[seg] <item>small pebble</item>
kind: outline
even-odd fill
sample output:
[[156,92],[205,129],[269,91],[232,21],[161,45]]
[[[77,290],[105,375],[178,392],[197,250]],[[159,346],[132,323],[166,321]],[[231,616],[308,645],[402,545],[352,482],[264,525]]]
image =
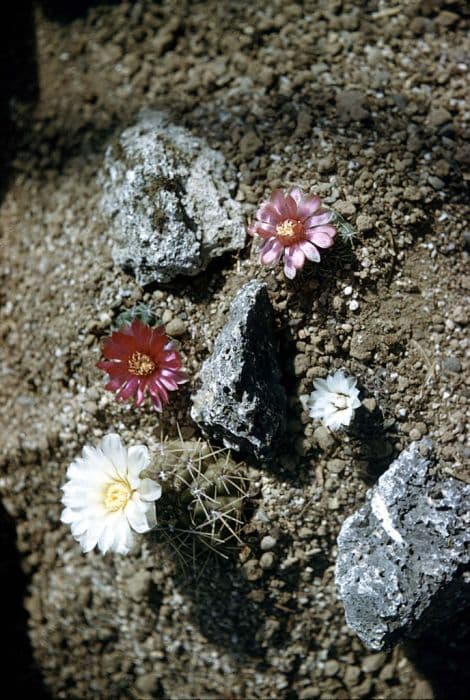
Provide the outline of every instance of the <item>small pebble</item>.
[[331,433],[327,428],[323,426],[318,426],[313,433],[313,440],[322,450],[326,451],[335,445],[335,440]]
[[179,337],[183,335],[187,332],[187,327],[185,323],[179,318],[173,318],[166,326],[166,333],[170,336],[175,337]]
[[327,677],[331,677],[337,675],[338,672],[340,668],[339,663],[335,660],[333,659],[329,659],[331,660],[326,661],[324,668],[324,672]]
[[262,552],[266,552],[274,548],[277,542],[275,538],[270,535],[267,535],[262,538],[260,545]]
[[261,557],[259,563],[260,567],[264,570],[268,570],[271,569],[274,563],[274,556],[272,552],[264,552]]
[[255,559],[249,559],[242,567],[242,571],[245,577],[249,581],[256,581],[262,577],[263,573],[259,565],[259,562]]
[[328,471],[335,474],[339,474],[343,472],[347,463],[343,460],[339,459],[332,459],[328,461],[327,465]]
[[379,653],[377,654],[370,654],[363,658],[362,663],[362,670],[367,673],[374,673],[381,669],[386,659],[386,655],[383,653]]
[[451,356],[445,358],[442,363],[443,370],[447,373],[459,373],[462,371],[462,367],[461,362],[456,358]]
[[367,398],[362,401],[362,403],[368,412],[371,413],[376,409],[377,403],[375,399],[373,398]]

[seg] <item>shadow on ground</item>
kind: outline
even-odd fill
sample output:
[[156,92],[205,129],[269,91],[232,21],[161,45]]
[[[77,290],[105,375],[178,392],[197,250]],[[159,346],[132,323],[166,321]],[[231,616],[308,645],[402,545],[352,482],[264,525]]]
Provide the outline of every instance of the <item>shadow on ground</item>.
[[29,0],[19,0],[15,3],[4,3],[0,12],[0,152],[1,156],[0,167],[0,200],[2,199],[9,183],[11,162],[14,157],[19,137],[19,132],[15,122],[15,116],[34,105],[38,95],[38,84],[36,54],[36,40],[33,11],[33,3]]
[[[239,550],[235,545],[218,553],[206,546],[198,545],[195,539],[186,539],[184,545],[169,537],[167,544],[176,565],[174,583],[180,594],[190,602],[192,619],[202,634],[209,642],[222,648],[239,660],[251,657],[263,660],[267,649],[285,644],[296,610],[295,602],[289,592],[297,589],[301,571],[299,564],[283,571],[276,563],[269,571],[260,569],[258,545],[253,543],[253,548],[248,545],[244,547],[246,559],[243,565],[238,559]],[[149,593],[149,605],[157,614],[162,602],[162,593],[154,584]],[[289,546],[290,538],[284,535],[279,542],[282,549]],[[281,586],[282,594],[274,593],[272,589],[272,581]]]
[[110,6],[119,4],[120,0],[40,0],[39,3],[47,17],[52,20],[67,23],[84,16],[92,8],[100,6]]
[[407,642],[405,649],[406,654],[417,670],[425,677],[432,687],[435,698],[452,698],[456,700],[467,698],[470,685],[470,631],[468,627],[468,607],[467,610],[467,618],[463,615],[457,620],[453,616],[445,625],[434,628],[422,635],[419,639]]
[[0,505],[0,579],[3,585],[0,608],[0,617],[2,621],[2,653],[3,679],[8,678],[9,697],[20,697],[33,698],[37,700],[48,700],[50,696],[44,687],[40,673],[35,663],[27,629],[27,614],[23,606],[23,601],[27,586],[27,581],[20,564],[20,556],[16,547],[16,533],[14,523],[2,505]]

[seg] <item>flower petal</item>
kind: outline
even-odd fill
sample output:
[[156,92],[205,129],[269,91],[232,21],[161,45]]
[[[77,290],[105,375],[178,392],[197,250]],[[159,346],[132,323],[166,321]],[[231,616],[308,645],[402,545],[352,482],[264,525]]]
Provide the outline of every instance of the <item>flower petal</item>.
[[152,355],[155,359],[159,358],[161,353],[164,352],[164,348],[168,340],[166,335],[162,332],[158,332],[158,329],[155,329],[150,342],[150,351]]
[[153,378],[149,385],[149,390],[153,397],[157,392],[159,396],[163,403],[168,403],[169,399],[168,394],[165,388],[161,383],[158,378]]
[[282,254],[284,248],[280,242],[276,238],[272,238],[267,241],[263,246],[260,253],[260,262],[264,265],[268,265],[274,263],[278,263]]
[[127,519],[132,529],[139,533],[147,532],[150,528],[146,515],[146,510],[142,505],[142,503],[138,497],[134,496],[127,504],[125,511]]
[[290,260],[285,259],[284,264],[284,273],[286,277],[290,279],[294,279],[296,275],[297,271],[297,270]]
[[313,215],[307,218],[304,223],[306,228],[309,228],[326,224],[330,222],[333,216],[333,212],[328,211]]
[[149,530],[153,529],[157,524],[156,510],[154,502],[142,502]]
[[257,235],[263,238],[267,238],[271,237],[275,235],[276,230],[275,226],[267,223],[261,222],[254,222],[248,231],[253,235]]
[[128,399],[135,393],[138,387],[140,379],[136,377],[132,377],[132,378],[127,380],[127,381],[117,394],[117,398],[120,402]]
[[115,392],[116,391],[126,382],[127,378],[127,376],[125,377],[121,376],[115,378],[108,382],[107,383],[104,388],[107,390]]
[[285,260],[289,262],[289,267],[291,263],[296,269],[301,269],[305,262],[305,256],[298,244],[296,244],[285,248]]
[[[87,478],[96,476],[96,478],[101,478],[102,475],[111,476],[111,477],[115,474],[115,470],[111,461],[103,454],[102,450],[88,445],[84,445],[82,452],[83,457],[81,461],[75,459],[75,463],[82,474],[87,472]],[[69,471],[72,470],[73,462],[67,473],[67,477],[71,478]]]
[[116,534],[116,530],[120,522],[123,518],[123,515],[121,511],[117,511],[107,515],[104,528],[98,541],[98,549],[105,555],[111,548],[115,539]]
[[[335,228],[331,226],[322,226],[324,227],[319,227],[308,229],[305,234],[307,239],[316,245],[322,248],[327,248],[332,246],[334,242],[334,236],[336,232]],[[334,231],[332,234],[330,230]]]
[[349,426],[353,415],[353,411],[349,408],[345,408],[347,409],[338,410],[331,414],[331,416],[325,418],[324,422],[325,426],[334,431],[338,430],[342,426]]
[[285,206],[288,214],[287,214],[289,219],[296,219],[298,214],[298,209],[297,204],[294,198],[293,198],[289,195],[287,195],[285,199]]
[[145,385],[143,381],[137,388],[135,403],[135,406],[138,407],[142,404],[145,398],[145,393],[146,383]]
[[153,501],[157,500],[161,497],[162,491],[161,485],[151,479],[146,478],[141,481],[139,489],[139,493],[141,498],[145,501]]
[[62,522],[66,524],[70,524],[75,520],[76,516],[75,512],[71,509],[71,508],[67,507],[62,511],[60,519],[61,521]]
[[106,340],[102,348],[102,354],[109,359],[118,359],[124,361],[128,359],[129,355],[136,350],[136,341],[132,336],[128,336],[121,332],[114,332],[111,337]]
[[172,391],[173,391],[178,389],[178,385],[171,376],[165,376],[163,372],[161,372],[159,378],[159,380],[167,390]]
[[319,209],[321,205],[321,201],[319,196],[314,195],[309,196],[305,197],[302,203],[298,205],[297,210],[297,215],[300,220],[304,221],[308,217],[315,213]]
[[80,544],[84,553],[91,551],[96,545],[105,527],[105,520],[97,520],[92,523],[90,523],[87,530],[82,536],[80,540]]
[[131,331],[135,338],[138,344],[141,351],[144,351],[149,349],[153,336],[153,331],[151,327],[145,324],[138,319],[134,319],[131,325]]
[[130,481],[132,487],[135,487],[135,481],[138,480],[141,472],[146,469],[150,462],[150,456],[148,448],[144,445],[135,445],[128,448],[127,461],[127,475]]
[[300,241],[299,246],[306,257],[311,261],[316,262],[320,262],[320,255],[317,249],[313,244],[308,241]]
[[125,476],[127,473],[127,450],[122,443],[119,435],[114,432],[103,437],[100,444],[102,450],[118,471],[120,475]]
[[134,543],[134,536],[127,520],[125,517],[121,517],[118,521],[116,525],[112,547],[114,551],[120,554],[128,554]]
[[152,401],[155,407],[158,411],[162,411],[162,402],[158,388],[159,387],[153,387],[149,386],[149,391],[151,395]]
[[339,370],[334,373],[335,374],[327,376],[327,383],[329,392],[347,394],[349,393],[350,385],[349,380],[346,376],[343,371]]
[[256,219],[260,222],[267,223],[276,226],[280,222],[282,218],[277,210],[271,202],[264,202],[259,208],[256,213]]
[[115,377],[122,376],[126,376],[127,371],[127,364],[120,360],[113,361],[101,361],[96,363],[96,367],[104,371],[110,375]]
[[286,207],[284,194],[281,189],[277,189],[272,192],[270,198],[270,202],[273,207],[277,210],[282,218],[288,217],[288,211]]
[[300,187],[296,186],[293,186],[289,191],[289,195],[295,202],[298,208],[301,203],[302,203],[305,197],[305,195],[303,191]]

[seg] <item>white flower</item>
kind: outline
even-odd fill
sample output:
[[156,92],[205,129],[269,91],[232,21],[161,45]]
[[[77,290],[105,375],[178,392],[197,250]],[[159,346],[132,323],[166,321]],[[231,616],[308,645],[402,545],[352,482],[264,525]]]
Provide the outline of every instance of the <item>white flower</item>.
[[361,404],[359,397],[359,391],[356,387],[357,379],[350,377],[346,377],[342,371],[338,371],[324,379],[313,380],[315,389],[310,396],[307,403],[311,417],[321,419],[326,427],[334,431],[338,430],[341,426],[349,426],[355,411]]
[[147,466],[149,462],[148,448],[140,444],[125,449],[118,434],[108,434],[101,441],[98,447],[84,446],[81,458],[74,459],[67,471],[68,482],[63,486],[64,495],[62,501],[65,507],[61,516],[62,522],[71,525],[72,535],[80,544],[84,552],[89,552],[97,545],[101,552],[114,551],[121,554],[127,554],[135,542],[133,531],[143,533],[156,526],[155,501],[161,497],[161,485],[148,478],[141,479],[140,474]]

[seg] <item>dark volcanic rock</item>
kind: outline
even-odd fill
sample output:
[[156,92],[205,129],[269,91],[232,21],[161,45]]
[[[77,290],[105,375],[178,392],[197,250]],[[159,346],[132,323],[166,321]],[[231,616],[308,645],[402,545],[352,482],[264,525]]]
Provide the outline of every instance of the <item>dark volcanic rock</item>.
[[284,390],[280,384],[280,373],[273,334],[273,313],[265,285],[257,281],[251,281],[242,288],[231,305],[228,321],[216,339],[212,356],[203,364],[200,375],[202,386],[193,397],[192,417],[209,437],[222,441],[228,447],[244,451],[258,459],[272,455],[272,447],[285,426],[286,399]]
[[338,538],[338,556],[336,568],[336,582],[344,604],[347,622],[368,648],[382,650],[404,637],[417,634],[428,624],[436,624],[470,603],[470,486],[453,479],[441,481],[430,473],[430,460],[422,457],[420,450],[431,448],[431,441],[424,440],[413,444],[396,459],[366,496],[366,504],[344,522]]
[[116,263],[134,274],[139,284],[144,285],[154,282],[165,283],[180,275],[195,275],[206,268],[211,259],[224,253],[242,248],[245,242],[245,225],[240,204],[232,198],[226,180],[229,166],[222,154],[209,147],[205,141],[192,135],[189,131],[168,121],[164,113],[147,111],[142,113],[136,125],[125,130],[106,152],[104,170],[101,177],[104,194],[102,201],[103,211],[110,221],[114,242],[112,253]]

